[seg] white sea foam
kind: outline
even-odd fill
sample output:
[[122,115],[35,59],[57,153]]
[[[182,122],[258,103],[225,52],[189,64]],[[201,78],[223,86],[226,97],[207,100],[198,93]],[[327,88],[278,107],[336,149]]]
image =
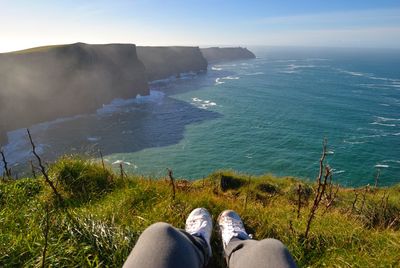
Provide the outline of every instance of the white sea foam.
[[294,70],[288,70],[284,71],[280,71],[280,73],[292,74],[293,73],[298,73],[298,71]]
[[378,105],[389,107],[390,105],[385,103],[381,103]]
[[180,74],[178,79],[186,80],[195,78],[198,75],[194,72],[190,71],[191,72],[182,73]]
[[400,121],[400,118],[390,118],[378,116],[375,117],[380,121],[386,122],[387,121]]
[[336,170],[338,171],[334,170],[333,173],[333,174],[337,174],[335,175],[340,174],[347,172],[344,170]]
[[148,83],[150,87],[151,86],[161,84],[168,84],[178,79],[177,78],[176,76],[170,76],[170,77],[162,79],[155,80],[151,81]]
[[210,68],[215,71],[219,71],[223,70],[221,67],[213,66]]
[[348,140],[344,140],[345,143],[352,144],[360,144],[367,143],[365,142],[369,139],[378,138],[386,137],[390,135],[394,135],[395,134],[387,133],[381,133],[383,134],[366,135],[357,137],[353,137]]
[[217,104],[214,102],[210,100],[203,100],[196,97],[195,97],[191,99],[193,100],[192,101],[194,102],[190,103],[198,107],[199,108],[203,109],[207,109],[212,106],[216,106]]
[[244,74],[247,76],[251,76],[260,75],[264,74],[264,72],[253,72],[255,73],[250,73]]
[[215,85],[224,84],[225,82],[220,80],[223,78],[217,78],[215,81]]
[[385,160],[381,162],[388,163],[395,163],[400,164],[400,160]]
[[366,73],[351,71],[339,68],[334,68],[334,70],[339,71],[337,72],[348,74],[353,76],[362,77],[369,77],[372,75],[368,73]]
[[132,163],[121,160],[117,160],[113,162],[112,165],[122,164],[131,165],[131,164]]
[[389,78],[383,77],[379,77],[373,74],[369,73],[358,72],[346,70],[338,68],[334,69],[340,72],[347,74],[358,77],[364,77],[372,80],[376,80],[385,82],[386,83],[378,84],[360,84],[360,87],[361,86],[374,89],[381,89],[379,88],[386,89],[391,89],[395,88],[396,89],[400,88],[400,80],[398,79]]
[[125,130],[120,133],[122,134],[131,134],[134,132],[131,130]]
[[300,60],[290,59],[288,60],[275,60],[272,62],[280,62],[284,63],[289,62],[296,62]]
[[352,145],[359,144],[363,144],[366,142],[364,141],[352,141],[344,140],[344,142]]
[[359,84],[359,86],[364,87],[369,89],[380,90],[400,90],[400,87],[394,85],[388,84]]
[[166,78],[162,79],[153,80],[148,82],[149,85],[152,89],[152,87],[162,85],[169,84],[179,79],[188,80],[186,79],[191,79],[197,76],[198,73],[201,73],[205,71],[201,70],[197,73],[192,71],[179,73],[180,74],[170,76]]
[[377,164],[373,167],[378,168],[388,168],[389,166],[390,165],[382,164]]
[[150,94],[146,96],[143,96],[137,95],[136,98],[126,99],[114,99],[111,103],[103,105],[103,107],[97,110],[96,113],[101,116],[104,115],[110,115],[110,114],[123,111],[123,109],[127,107],[135,104],[150,103],[158,103],[162,100],[165,95],[163,92],[155,90],[150,90]]
[[358,72],[346,71],[342,71],[345,73],[355,76],[366,76],[366,74]]
[[224,77],[221,79],[228,80],[236,80],[240,79],[240,77],[234,76],[226,76],[228,77]]
[[361,136],[360,138],[364,139],[375,138],[385,137],[388,135],[386,134],[375,134],[373,135],[369,135]]
[[238,65],[236,64],[222,64],[218,65],[215,66],[219,67],[235,67]]
[[330,59],[322,58],[309,58],[305,59],[305,61],[330,61]]
[[302,65],[290,64],[289,66],[288,64],[288,69],[293,69],[308,68],[314,68],[317,66],[309,64],[307,65]]
[[91,142],[95,142],[101,140],[101,137],[87,137],[87,140]]
[[286,74],[298,73],[301,69],[310,68],[314,68],[317,66],[310,64],[288,64],[285,70],[280,71],[280,73],[288,73]]
[[369,124],[373,125],[377,125],[390,127],[394,127],[397,125],[395,124],[388,124],[377,122],[373,122]]
[[[131,166],[136,169],[138,168],[138,166],[130,162],[125,161],[121,160],[117,160],[113,162],[112,165],[121,165],[119,164]],[[108,159],[104,159],[108,162],[110,161]]]

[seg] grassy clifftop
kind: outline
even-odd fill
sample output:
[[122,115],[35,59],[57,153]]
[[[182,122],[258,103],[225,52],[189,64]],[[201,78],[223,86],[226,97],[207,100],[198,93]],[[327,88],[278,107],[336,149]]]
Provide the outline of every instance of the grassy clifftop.
[[[174,199],[171,182],[165,178],[160,179],[115,173],[99,164],[73,157],[64,157],[51,166],[48,173],[64,201],[58,201],[42,177],[0,182],[0,267],[41,266],[44,254],[46,266],[91,267],[103,266],[120,267],[143,230],[151,224],[160,221],[168,222],[183,229],[186,217],[195,207],[206,207],[212,213],[214,221],[223,209],[234,209],[242,216],[248,232],[253,234],[255,239],[271,237],[279,239],[287,245],[300,267],[398,267],[400,263],[400,185],[387,188],[366,187],[355,189],[342,188],[329,183],[312,222],[309,234],[305,238],[305,231],[311,208],[314,202],[316,185],[292,178],[277,178],[269,175],[254,177],[229,171],[216,172],[201,180],[191,182],[183,180],[175,181],[176,195]],[[217,231],[212,236],[213,258],[209,267],[222,267],[221,244]]]

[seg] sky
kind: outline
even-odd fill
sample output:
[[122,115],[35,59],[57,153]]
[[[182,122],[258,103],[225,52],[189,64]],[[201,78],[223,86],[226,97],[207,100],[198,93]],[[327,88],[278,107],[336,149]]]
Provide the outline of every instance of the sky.
[[400,48],[400,0],[240,0],[113,0],[109,1],[43,0],[0,0],[0,52],[12,51],[36,46],[79,42],[94,43],[133,43],[139,45],[177,45],[212,46],[304,46]]

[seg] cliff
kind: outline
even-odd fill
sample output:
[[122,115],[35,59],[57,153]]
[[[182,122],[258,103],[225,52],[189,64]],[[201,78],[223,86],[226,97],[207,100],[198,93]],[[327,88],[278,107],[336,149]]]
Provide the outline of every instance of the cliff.
[[207,70],[207,62],[198,47],[142,47],[138,46],[137,49],[138,56],[145,66],[148,80],[152,81],[178,75],[185,72],[198,72]]
[[149,94],[144,65],[138,58],[135,45],[125,44],[89,45],[81,42],[69,45],[42,47],[9,53],[0,54],[0,145],[5,143],[5,132],[22,127],[28,127],[35,123],[52,120],[57,118],[92,112],[115,98],[130,98],[138,94],[145,95]]
[[205,48],[201,49],[201,52],[208,62],[214,62],[229,61],[245,59],[250,59],[255,58],[255,55],[250,51],[246,48],[238,47],[232,47],[222,48],[216,47],[212,47],[210,48]]

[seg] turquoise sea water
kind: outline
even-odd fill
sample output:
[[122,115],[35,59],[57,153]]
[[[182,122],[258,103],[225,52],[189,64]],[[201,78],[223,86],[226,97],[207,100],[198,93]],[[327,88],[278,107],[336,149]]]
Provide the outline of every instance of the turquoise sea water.
[[[356,186],[374,182],[375,175],[380,168],[380,184],[388,185],[400,182],[400,51],[287,48],[252,48],[258,59],[210,64],[208,72],[197,75],[188,74],[179,79],[152,82],[152,95],[136,100],[116,101],[100,110],[94,115],[81,116],[33,128],[43,153],[50,159],[62,153],[87,152],[93,157],[100,148],[108,162],[125,161],[126,171],[161,176],[166,175],[166,168],[172,168],[176,177],[198,179],[218,169],[231,169],[252,174],[270,173],[281,176],[298,176],[303,178],[314,179],[318,171],[318,163],[324,137],[328,139],[329,149],[328,162],[335,171],[334,180],[343,184]],[[23,153],[24,144],[17,139],[21,132],[14,132],[7,149],[18,153],[15,162]]]

